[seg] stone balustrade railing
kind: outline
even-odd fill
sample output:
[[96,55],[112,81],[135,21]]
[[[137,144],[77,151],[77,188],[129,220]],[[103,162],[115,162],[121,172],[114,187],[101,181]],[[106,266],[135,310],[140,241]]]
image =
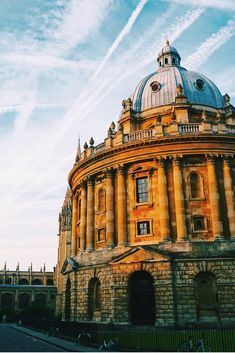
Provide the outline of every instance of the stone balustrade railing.
[[155,135],[155,130],[151,129],[147,130],[142,130],[136,131],[124,136],[124,143],[128,143],[127,142],[139,140],[151,138]]
[[82,153],[81,159],[85,159],[90,156],[97,153],[114,146],[131,142],[152,139],[158,139],[159,137],[166,136],[193,134],[193,135],[198,134],[235,134],[235,125],[228,124],[222,123],[210,123],[206,122],[200,123],[188,123],[184,124],[175,122],[175,123],[167,125],[158,124],[152,129],[140,130],[132,132],[128,134],[118,133],[114,133],[112,137],[105,138],[105,141],[94,147],[93,146],[89,147],[86,151]]
[[106,148],[106,144],[107,143],[103,142],[94,147],[94,153],[96,153]]
[[182,124],[178,125],[179,131],[179,133],[183,134],[186,133],[193,133],[193,134],[201,132],[201,129],[202,125],[198,123],[199,124],[192,123],[190,124]]

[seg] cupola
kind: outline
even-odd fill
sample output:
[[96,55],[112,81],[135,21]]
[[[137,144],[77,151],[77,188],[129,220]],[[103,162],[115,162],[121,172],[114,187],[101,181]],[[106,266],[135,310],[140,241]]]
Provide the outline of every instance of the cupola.
[[176,66],[180,66],[181,57],[180,56],[176,48],[172,47],[169,43],[169,41],[167,38],[165,46],[162,48],[158,55],[157,61],[158,61],[160,67],[170,66],[174,65]]

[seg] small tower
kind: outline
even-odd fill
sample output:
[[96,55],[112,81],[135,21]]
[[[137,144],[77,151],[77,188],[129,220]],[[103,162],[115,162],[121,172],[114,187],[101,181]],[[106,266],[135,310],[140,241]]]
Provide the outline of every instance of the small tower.
[[180,56],[176,48],[172,47],[169,43],[169,41],[167,38],[165,45],[161,50],[158,55],[157,60],[159,64],[159,67],[174,66],[180,66],[181,57]]

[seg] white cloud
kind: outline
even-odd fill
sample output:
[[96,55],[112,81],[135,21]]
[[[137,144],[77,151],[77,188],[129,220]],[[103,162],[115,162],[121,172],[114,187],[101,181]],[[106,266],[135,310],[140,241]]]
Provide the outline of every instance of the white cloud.
[[149,0],[141,0],[138,4],[134,11],[133,11],[126,24],[121,31],[108,50],[107,53],[100,64],[92,77],[93,78],[97,77],[97,76],[104,67],[114,52],[127,35],[128,35],[141,12],[144,6],[147,2]]
[[230,10],[235,11],[235,4],[234,0],[162,0],[160,1],[169,2],[174,2],[180,5],[194,6],[199,7],[210,7],[228,11]]
[[232,18],[234,19],[228,21],[227,25],[221,28],[215,33],[211,36],[203,43],[198,47],[194,54],[193,54],[187,58],[184,62],[185,67],[190,68],[196,69],[201,65],[208,60],[209,57],[232,37],[235,33],[235,18]]

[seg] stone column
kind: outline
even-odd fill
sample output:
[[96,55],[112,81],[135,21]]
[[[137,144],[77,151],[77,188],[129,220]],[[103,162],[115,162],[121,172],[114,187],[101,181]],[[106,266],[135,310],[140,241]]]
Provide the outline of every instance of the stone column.
[[72,233],[71,250],[71,256],[75,256],[77,252],[77,226],[78,208],[78,199],[76,195],[73,195],[72,213]]
[[93,177],[88,177],[87,184],[87,250],[90,251],[94,250],[94,181]]
[[118,210],[118,218],[117,216],[118,224],[118,244],[119,246],[123,246],[127,244],[127,233],[126,214],[127,210],[126,209],[127,205],[126,204],[126,193],[125,176],[124,169],[121,165],[118,169],[118,175],[117,180],[118,184],[118,188],[117,192],[118,192],[117,198]]
[[223,170],[224,182],[225,196],[227,208],[227,215],[229,223],[230,235],[231,239],[235,240],[235,216],[234,199],[234,195],[232,182],[232,178],[230,166],[229,159],[225,157],[223,160]]
[[219,197],[219,193],[217,180],[216,173],[215,159],[212,155],[207,158],[208,181],[209,187],[210,203],[211,207],[212,227],[213,228],[214,238],[219,240],[223,238],[222,235],[222,225],[220,219],[220,214]]
[[86,248],[86,227],[87,209],[87,194],[86,185],[85,181],[83,181],[81,187],[81,210],[80,229],[80,247],[81,251],[84,251]]
[[184,197],[183,182],[181,169],[180,162],[180,158],[176,157],[173,161],[173,172],[174,186],[175,208],[176,215],[177,235],[177,241],[183,241],[187,239],[186,222],[185,214]]
[[114,245],[114,196],[113,177],[113,173],[112,169],[107,169],[106,174],[106,233],[107,245],[111,247],[115,246]]
[[170,239],[169,215],[168,201],[167,182],[165,170],[165,160],[161,158],[161,159],[158,160],[158,185],[159,207],[160,227],[161,237],[161,241],[169,241]]

